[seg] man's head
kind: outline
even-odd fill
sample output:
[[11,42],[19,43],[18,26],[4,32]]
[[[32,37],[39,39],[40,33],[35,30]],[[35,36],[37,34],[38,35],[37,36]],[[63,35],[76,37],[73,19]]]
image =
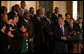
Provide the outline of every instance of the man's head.
[[58,18],[58,25],[60,26],[64,25],[64,21],[63,18],[59,17],[61,18]]
[[1,19],[5,22],[9,21],[8,20],[8,15],[6,14],[3,15],[5,16]]
[[22,9],[25,9],[26,5],[26,2],[25,1],[21,1],[21,3],[20,4]]
[[43,8],[39,9],[41,10],[41,14],[44,15],[45,13],[45,9]]
[[36,13],[38,15],[36,16],[41,16],[41,10],[39,8]]
[[14,11],[19,12],[20,10],[20,6],[17,4],[16,3],[14,10]]
[[14,11],[15,10],[15,6],[12,6],[12,10],[10,11]]
[[8,18],[10,18],[12,22],[10,22],[14,24],[18,23],[18,19],[19,20],[17,15],[15,13],[13,16],[13,14]]
[[69,19],[69,24],[73,24],[74,23],[74,19],[72,18]]
[[20,31],[25,32],[27,31],[27,27],[25,23],[22,23],[20,27]]
[[1,8],[1,13],[3,14],[7,14],[7,7],[3,6]]
[[70,13],[66,13],[65,15],[66,19],[68,19],[69,21],[70,17]]
[[80,24],[84,21],[83,20],[80,16],[78,19],[79,24]]
[[46,14],[47,18],[49,18],[50,20],[51,16],[51,12],[47,12]]
[[1,26],[1,30],[4,31],[6,30],[6,25],[4,24],[2,25]]
[[31,7],[30,6],[29,11],[31,14],[34,14],[34,9],[35,8]]
[[30,16],[30,13],[29,12],[25,12],[24,15],[23,15],[26,20],[28,20]]
[[59,12],[59,8],[57,7],[55,7],[55,13],[58,14]]

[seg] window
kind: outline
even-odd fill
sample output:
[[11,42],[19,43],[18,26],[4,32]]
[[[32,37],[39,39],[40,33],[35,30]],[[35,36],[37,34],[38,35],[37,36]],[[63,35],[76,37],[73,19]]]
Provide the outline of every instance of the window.
[[73,1],[73,16],[74,20],[77,20],[77,1]]

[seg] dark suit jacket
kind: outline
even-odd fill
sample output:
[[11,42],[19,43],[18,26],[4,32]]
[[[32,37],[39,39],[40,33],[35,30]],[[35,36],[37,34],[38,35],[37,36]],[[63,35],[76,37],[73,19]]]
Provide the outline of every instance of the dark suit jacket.
[[[30,15],[30,19],[33,22],[33,21],[37,16],[35,14]],[[33,15],[33,16],[32,16]]]
[[45,41],[44,31],[43,27],[43,23],[45,20],[46,19],[42,19],[42,21],[39,21],[36,17],[34,20],[34,43],[35,49],[34,47],[35,53],[41,53],[43,51],[42,47],[43,49],[43,45]]
[[7,38],[9,38],[7,34],[2,32],[2,30],[0,34],[1,36],[0,35],[1,43],[1,47],[0,45],[1,53],[8,53],[8,49],[9,39]]
[[13,11],[12,11],[7,14],[9,19],[11,15],[17,15],[19,19],[19,21],[22,21],[23,20],[22,16],[20,16],[18,12],[17,14]]
[[55,13],[52,13],[52,17],[51,15],[52,19],[53,23],[54,21],[54,25],[58,25],[57,20],[59,17],[63,17],[62,16],[61,14],[58,14],[58,18],[56,17]]
[[81,30],[79,25],[78,23],[77,25],[79,31],[82,30],[83,28],[83,24],[82,22],[82,27]]
[[64,21],[66,26],[69,26],[69,22],[68,24],[67,20]]
[[[79,34],[77,32],[79,31],[79,29],[76,23],[73,24],[73,28],[72,30],[69,23],[68,30],[69,28],[69,34],[70,36],[69,41],[72,43],[79,43],[80,39],[79,41]],[[76,34],[75,36],[73,32],[72,34],[73,31],[76,32]]]
[[73,23],[73,29],[70,28],[70,23],[68,26],[69,32],[73,31],[71,30],[78,31],[78,27],[76,23]]
[[[67,53],[67,48],[66,50],[67,46],[67,40],[65,41],[60,38],[63,36],[61,28],[57,26],[57,27],[54,28],[54,44],[56,45],[54,45],[56,53]],[[65,30],[64,36],[67,37],[68,35],[68,29],[65,25],[64,27],[64,32]],[[65,47],[66,47],[66,48],[65,49]]]

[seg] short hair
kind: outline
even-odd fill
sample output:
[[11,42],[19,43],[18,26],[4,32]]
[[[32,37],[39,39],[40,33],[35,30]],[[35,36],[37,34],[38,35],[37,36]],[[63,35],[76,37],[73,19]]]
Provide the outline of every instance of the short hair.
[[69,19],[73,19],[71,20],[76,21],[72,18]]
[[40,8],[40,10],[44,9],[45,11],[45,8]]
[[23,25],[25,28],[28,28],[26,24],[27,23],[22,22],[20,25],[20,29]]
[[35,9],[32,7],[28,8],[31,9]]
[[15,17],[19,17],[15,14],[13,14],[9,16],[8,20],[12,19],[13,21]]
[[30,13],[28,12],[30,11],[28,11],[24,13],[23,16]]
[[70,13],[66,13],[65,16],[70,15]]
[[55,7],[55,11],[57,9],[59,9],[59,7]]
[[15,7],[20,5],[17,4],[14,5]]
[[36,12],[37,16],[40,10],[39,8]]
[[79,22],[79,19],[83,19],[84,18],[80,17],[78,19]]
[[25,3],[25,1],[21,1],[20,4]]
[[65,20],[61,17],[59,18],[58,19],[58,20],[61,19],[64,21]]
[[12,6],[12,10],[10,11],[14,11],[15,6]]
[[1,9],[1,13],[4,14],[5,10],[7,7],[6,6],[2,6]]

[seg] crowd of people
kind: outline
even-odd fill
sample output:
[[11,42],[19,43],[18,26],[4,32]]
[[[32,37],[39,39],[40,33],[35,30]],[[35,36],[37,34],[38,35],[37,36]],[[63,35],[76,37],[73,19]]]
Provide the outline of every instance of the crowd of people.
[[7,8],[6,6],[2,6],[1,9],[1,27],[0,25],[1,29],[1,52],[4,53],[81,53],[83,50],[83,46],[82,48],[83,42],[83,21],[81,17],[78,18],[78,23],[75,22],[73,18],[71,18],[70,13],[66,13],[65,16],[65,21],[64,19],[62,15],[63,14],[59,14],[59,7],[57,7],[56,6],[55,11],[54,13],[50,12],[47,12],[45,15],[45,9],[43,8],[38,9],[36,12],[36,14],[34,14],[34,10],[35,11],[33,7],[30,7],[29,10],[25,9],[26,5],[26,2],[21,0],[20,5],[16,4],[10,9],[12,9],[8,14],[7,12]]

